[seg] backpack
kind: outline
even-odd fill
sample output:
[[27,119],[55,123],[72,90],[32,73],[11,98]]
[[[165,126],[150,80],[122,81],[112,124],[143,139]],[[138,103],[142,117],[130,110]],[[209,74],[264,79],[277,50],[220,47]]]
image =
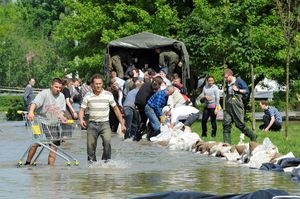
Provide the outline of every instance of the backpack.
[[246,92],[245,91],[242,95],[242,99],[244,106],[245,110],[250,110],[249,101],[250,103],[250,92],[248,86],[244,80],[239,77],[238,78],[237,76],[236,81],[235,83],[238,88],[241,89],[245,90]]

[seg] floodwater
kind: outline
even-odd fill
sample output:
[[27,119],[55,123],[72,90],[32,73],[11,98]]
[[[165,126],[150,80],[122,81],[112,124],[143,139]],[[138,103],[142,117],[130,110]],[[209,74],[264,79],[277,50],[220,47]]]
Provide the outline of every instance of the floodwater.
[[[252,169],[227,162],[218,158],[210,157],[190,152],[181,152],[171,151],[160,146],[143,141],[137,143],[124,141],[116,134],[112,140],[112,160],[105,164],[100,161],[88,168],[86,158],[86,137],[84,132],[80,132],[78,137],[68,141],[62,146],[65,151],[71,152],[80,162],[79,166],[66,166],[64,160],[58,158],[54,167],[46,165],[48,152],[44,150],[36,166],[25,166],[17,168],[17,162],[31,142],[31,135],[29,130],[25,127],[24,122],[0,122],[0,144],[1,148],[0,157],[0,198],[130,198],[165,191],[195,191],[221,195],[233,193],[246,193],[269,188],[284,190],[292,194],[300,195],[300,184],[292,182],[289,174]],[[97,157],[101,158],[102,150],[101,139],[99,139]]]

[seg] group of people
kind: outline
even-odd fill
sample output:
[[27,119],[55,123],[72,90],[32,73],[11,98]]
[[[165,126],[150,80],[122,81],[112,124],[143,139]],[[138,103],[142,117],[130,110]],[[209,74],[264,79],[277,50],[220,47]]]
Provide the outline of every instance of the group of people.
[[[136,68],[144,72],[149,68],[151,68],[157,72],[158,72],[163,68],[165,72],[170,78],[172,74],[176,72],[179,68],[183,66],[182,56],[180,56],[181,52],[181,48],[180,44],[174,44],[174,46],[167,47],[161,48],[156,48],[147,52],[142,53],[142,51],[135,51],[131,49],[113,49],[109,57],[109,63],[108,61],[109,70],[115,70],[119,78],[124,79],[128,78],[128,74],[132,69]],[[158,64],[153,62],[157,59],[154,57],[158,57]]]
[[[112,132],[116,132],[118,128],[124,133],[124,139],[132,139],[138,141],[142,138],[143,134],[147,134],[147,139],[160,134],[160,130],[161,124],[169,123],[169,128],[173,128],[178,122],[183,122],[185,130],[191,131],[191,125],[199,119],[200,113],[198,109],[193,106],[191,101],[187,96],[186,90],[182,84],[179,76],[175,73],[172,74],[172,78],[168,80],[166,71],[162,70],[158,73],[150,68],[144,73],[135,68],[128,72],[128,78],[125,80],[119,77],[115,71],[111,71],[109,81],[105,90],[104,87],[104,79],[98,74],[93,75],[89,81],[81,86],[76,78],[71,86],[66,79],[53,78],[50,89],[42,90],[35,98],[31,95],[29,98],[24,95],[24,100],[29,99],[33,99],[33,101],[25,103],[28,108],[28,120],[33,120],[35,109],[41,109],[40,114],[46,117],[53,115],[57,116],[61,122],[65,122],[69,118],[78,119],[80,124],[83,129],[87,129],[87,158],[89,162],[93,162],[97,161],[96,154],[97,142],[99,135],[102,139],[103,151],[101,159],[107,161],[111,158],[111,140]],[[256,141],[257,135],[247,128],[244,121],[244,112],[243,97],[249,93],[246,83],[240,78],[235,77],[231,69],[225,69],[223,76],[227,84],[225,91],[225,103],[223,125],[223,134],[224,142],[231,143],[231,129],[232,123],[235,123],[236,127],[252,141]],[[216,116],[221,109],[220,102],[219,90],[214,81],[213,77],[209,76],[200,96],[201,100],[205,105],[202,117],[202,137],[207,136],[207,123],[209,117],[212,125],[211,137],[215,137],[217,132]],[[280,130],[282,121],[279,113],[277,109],[268,105],[267,101],[261,101],[260,106],[265,112],[264,123],[261,127],[264,131],[276,130]],[[28,154],[26,164],[30,164],[33,157],[38,146],[33,145]],[[49,152],[48,164],[53,165],[55,161],[55,153]],[[29,82],[29,87],[33,87],[32,78]],[[31,93],[26,91],[28,90],[27,86],[25,90],[25,94]]]

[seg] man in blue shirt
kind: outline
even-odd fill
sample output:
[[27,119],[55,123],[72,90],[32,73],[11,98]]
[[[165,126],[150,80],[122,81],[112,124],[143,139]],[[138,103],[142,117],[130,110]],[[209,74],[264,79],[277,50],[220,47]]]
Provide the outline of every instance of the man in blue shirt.
[[157,136],[160,132],[160,119],[159,119],[162,115],[162,108],[167,105],[167,101],[169,96],[173,94],[175,90],[174,86],[168,86],[166,89],[158,91],[148,100],[146,105],[145,108],[145,113],[148,118],[150,123],[153,130],[154,131],[150,133],[147,138],[150,139],[150,137]]
[[263,123],[260,127],[263,131],[280,131],[282,126],[282,117],[277,109],[278,108],[272,107],[274,106],[269,106],[267,101],[264,100],[260,102],[260,107],[263,111],[264,109]]

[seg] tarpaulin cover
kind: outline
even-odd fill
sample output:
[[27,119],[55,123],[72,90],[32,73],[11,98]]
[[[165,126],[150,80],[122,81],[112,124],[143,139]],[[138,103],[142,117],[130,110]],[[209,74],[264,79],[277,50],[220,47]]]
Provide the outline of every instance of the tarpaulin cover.
[[218,195],[209,194],[198,192],[166,192],[151,194],[152,195],[147,195],[135,198],[136,199],[271,199],[276,196],[290,196],[290,194],[284,191],[272,189],[267,189],[265,190],[259,190],[252,193],[242,194],[233,194],[220,196]]
[[108,43],[108,48],[113,47],[117,47],[135,49],[151,49],[160,48],[168,46],[173,46],[175,45],[181,48],[182,58],[183,62],[183,66],[185,70],[186,75],[185,73],[187,79],[190,78],[189,60],[189,56],[185,45],[183,42],[173,39],[165,37],[155,34],[147,32],[143,32],[121,38],[112,41]]

